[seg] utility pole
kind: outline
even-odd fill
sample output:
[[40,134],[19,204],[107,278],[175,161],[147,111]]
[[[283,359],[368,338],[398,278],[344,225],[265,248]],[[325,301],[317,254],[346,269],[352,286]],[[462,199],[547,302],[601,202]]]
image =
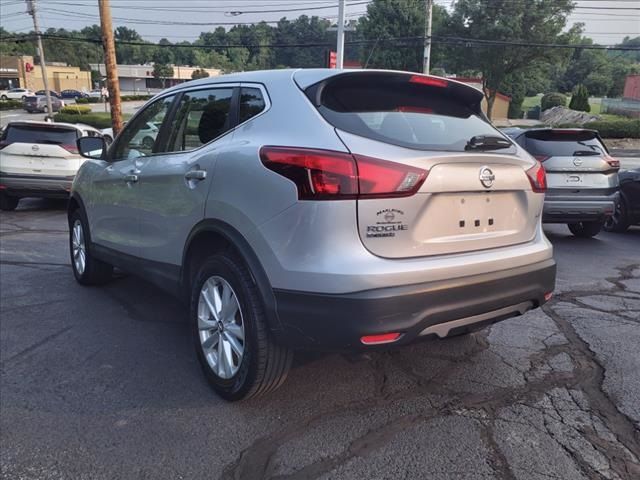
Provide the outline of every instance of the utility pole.
[[113,27],[109,0],[98,0],[101,25],[103,47],[105,59],[105,65],[107,77],[107,84],[111,114],[112,125],[114,137],[121,131],[123,126],[120,97],[120,90],[117,69]]
[[44,119],[50,119],[53,112],[51,98],[48,81],[44,51],[42,43],[41,35],[37,18],[36,5],[36,0],[26,0],[27,6],[27,13],[32,16],[35,32],[37,37],[38,51],[39,58],[43,80],[47,106],[47,114]]
[[337,31],[337,44],[336,67],[338,69],[342,69],[344,64],[344,47],[345,25],[345,0],[339,0],[339,5]]
[[432,35],[432,20],[433,0],[425,0],[426,11],[425,32],[424,44],[423,67],[423,74],[429,74],[430,68],[431,35]]

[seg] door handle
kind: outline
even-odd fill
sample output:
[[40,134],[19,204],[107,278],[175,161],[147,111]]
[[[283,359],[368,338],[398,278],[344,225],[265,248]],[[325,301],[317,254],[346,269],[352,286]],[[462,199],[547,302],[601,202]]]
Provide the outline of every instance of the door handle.
[[138,182],[139,178],[138,175],[134,174],[126,174],[124,178],[125,182],[130,183],[134,183]]
[[206,179],[207,175],[207,174],[206,170],[190,170],[192,171],[188,171],[185,175],[185,179],[190,180],[202,180]]

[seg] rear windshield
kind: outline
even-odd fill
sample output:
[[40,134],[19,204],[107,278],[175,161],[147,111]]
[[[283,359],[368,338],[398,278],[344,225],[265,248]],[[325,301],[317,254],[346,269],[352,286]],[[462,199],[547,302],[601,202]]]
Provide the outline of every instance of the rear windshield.
[[9,125],[5,131],[3,138],[4,144],[19,143],[52,144],[58,144],[75,145],[78,137],[77,130],[73,129],[58,128],[35,126],[25,126]]
[[550,156],[580,156],[601,155],[606,154],[606,149],[597,137],[596,132],[565,132],[544,131],[540,132],[530,132],[525,135],[526,143],[525,148],[531,155]]
[[[478,105],[472,103],[468,96],[464,98],[459,90],[410,82],[411,76],[367,75],[347,75],[333,79],[322,89],[318,109],[325,119],[334,126],[341,130],[375,140],[414,149],[463,152],[471,137],[487,135],[506,138],[478,113]],[[511,153],[516,149],[512,147],[495,150],[496,153]]]

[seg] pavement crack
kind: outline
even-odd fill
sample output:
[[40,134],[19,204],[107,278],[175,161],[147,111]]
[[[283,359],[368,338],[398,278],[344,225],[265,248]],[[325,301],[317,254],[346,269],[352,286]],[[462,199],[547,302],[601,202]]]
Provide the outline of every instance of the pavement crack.
[[26,355],[40,347],[45,344],[53,340],[67,332],[73,328],[72,325],[61,329],[45,337],[39,341],[20,351],[10,356],[2,362],[2,367],[0,368],[5,368],[7,364],[20,358]]

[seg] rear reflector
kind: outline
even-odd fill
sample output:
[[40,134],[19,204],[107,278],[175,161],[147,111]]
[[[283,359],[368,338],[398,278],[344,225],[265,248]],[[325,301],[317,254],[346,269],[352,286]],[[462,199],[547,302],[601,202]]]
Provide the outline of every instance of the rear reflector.
[[549,292],[544,294],[544,299],[546,302],[550,301],[553,296],[553,292]]
[[340,152],[300,148],[267,146],[260,149],[260,156],[263,163],[267,168],[287,178],[296,184],[299,200],[338,200],[362,198],[382,198],[411,196],[417,192],[428,175],[428,171],[398,163]]
[[534,166],[525,171],[532,187],[532,190],[537,193],[544,193],[547,188],[545,171],[543,167],[540,162],[536,162]]
[[443,88],[448,86],[448,81],[445,79],[435,77],[416,75],[412,75],[409,80],[410,83],[414,83]]
[[394,342],[400,338],[401,333],[388,333],[384,334],[365,336],[361,337],[361,343],[368,345],[376,345],[390,343]]
[[7,187],[4,185],[0,185],[0,190],[6,190]]

